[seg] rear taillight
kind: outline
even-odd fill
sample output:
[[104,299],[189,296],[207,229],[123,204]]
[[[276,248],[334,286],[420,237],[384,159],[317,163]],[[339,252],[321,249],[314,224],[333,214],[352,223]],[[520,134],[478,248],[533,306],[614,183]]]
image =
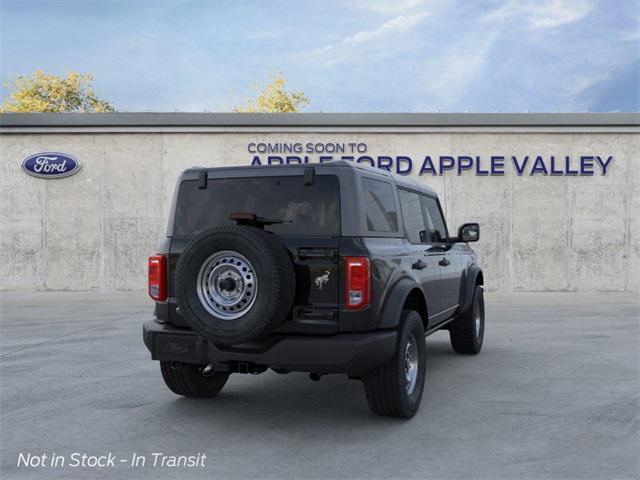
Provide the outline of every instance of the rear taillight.
[[368,258],[364,257],[345,257],[346,281],[346,309],[361,309],[369,305],[370,301],[370,263]]
[[163,302],[167,300],[166,256],[162,255],[156,255],[154,256],[150,256],[148,260],[148,292],[151,298],[159,302]]

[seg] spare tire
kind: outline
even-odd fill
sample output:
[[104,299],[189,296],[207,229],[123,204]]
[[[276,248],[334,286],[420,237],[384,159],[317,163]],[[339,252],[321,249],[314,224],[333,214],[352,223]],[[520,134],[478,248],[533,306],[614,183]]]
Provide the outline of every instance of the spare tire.
[[229,345],[242,343],[263,337],[282,323],[291,310],[295,291],[295,277],[292,263],[284,247],[275,241],[273,235],[255,227],[243,226],[228,226],[209,229],[195,236],[186,247],[178,262],[175,275],[177,300],[186,321],[193,330],[218,345]]

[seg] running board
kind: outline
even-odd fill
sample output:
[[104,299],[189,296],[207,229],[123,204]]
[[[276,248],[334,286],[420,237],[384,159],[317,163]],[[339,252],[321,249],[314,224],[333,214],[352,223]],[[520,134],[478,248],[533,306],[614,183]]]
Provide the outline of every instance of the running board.
[[454,316],[447,320],[429,329],[425,332],[425,337],[426,337],[448,325],[450,323],[454,321],[458,317]]

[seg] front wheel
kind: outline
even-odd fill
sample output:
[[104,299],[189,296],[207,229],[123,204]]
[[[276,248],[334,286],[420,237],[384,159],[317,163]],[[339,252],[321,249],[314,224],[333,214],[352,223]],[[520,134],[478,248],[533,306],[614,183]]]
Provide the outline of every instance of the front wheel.
[[404,310],[400,322],[395,353],[391,360],[377,369],[366,374],[363,379],[367,401],[370,408],[375,414],[386,416],[405,418],[411,418],[416,412],[420,404],[424,388],[426,360],[425,349],[425,334],[421,316],[416,311]]
[[467,311],[455,320],[450,327],[450,339],[453,350],[458,353],[465,354],[475,354],[479,353],[482,347],[484,335],[485,321],[483,290],[482,286],[476,285],[474,289],[472,305]]
[[227,381],[229,374],[227,373],[216,372],[210,375],[204,375],[202,372],[204,366],[192,364],[177,364],[174,362],[161,361],[160,363],[162,376],[168,388],[176,394],[189,397],[213,397],[221,391]]

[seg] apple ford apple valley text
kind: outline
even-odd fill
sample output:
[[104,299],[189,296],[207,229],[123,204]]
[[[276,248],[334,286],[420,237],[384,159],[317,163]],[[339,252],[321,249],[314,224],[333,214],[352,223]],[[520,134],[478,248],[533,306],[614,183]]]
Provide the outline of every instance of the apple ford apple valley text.
[[520,176],[584,176],[605,175],[609,172],[615,157],[607,154],[587,152],[583,154],[563,154],[543,155],[534,153],[513,155],[432,155],[426,154],[418,156],[398,155],[374,155],[369,153],[367,144],[360,142],[334,143],[313,142],[301,143],[268,143],[252,142],[247,144],[247,151],[252,156],[250,165],[273,165],[322,163],[337,160],[345,160],[366,164],[402,175],[409,175],[415,171],[419,175],[441,176],[448,172],[459,175],[468,174],[479,176],[503,176],[509,170]]

